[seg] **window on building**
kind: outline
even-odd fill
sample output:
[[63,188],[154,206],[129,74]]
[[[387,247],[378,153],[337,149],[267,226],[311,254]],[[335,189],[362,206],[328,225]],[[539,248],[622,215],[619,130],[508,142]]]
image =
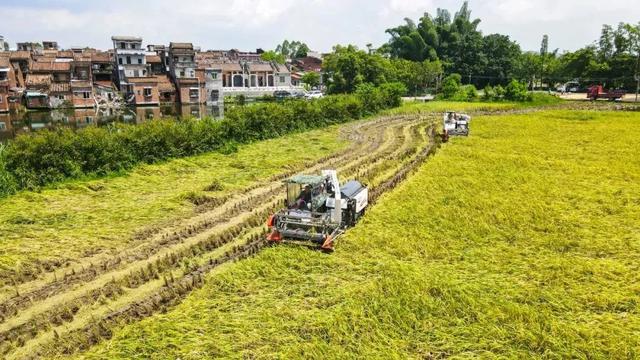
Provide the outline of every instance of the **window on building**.
[[151,97],[151,90],[153,90],[149,87],[145,88],[144,89],[144,96],[147,97]]
[[279,79],[280,83],[284,83],[285,81],[285,76],[280,76]]
[[142,58],[138,58],[138,64],[142,64],[143,63]]
[[[0,97],[0,103],[4,102],[3,101],[3,97],[1,95]],[[2,124],[4,124],[3,122]]]
[[123,65],[123,59],[119,57],[118,60],[119,65]]
[[126,57],[127,63],[128,64],[132,64],[131,57],[129,56]]
[[190,93],[190,98],[197,98],[199,97],[199,93],[198,89],[190,89],[189,95]]
[[93,118],[89,116],[86,116],[85,119],[85,123],[89,124],[93,122]]
[[141,95],[141,94],[140,90],[137,90],[137,95]]
[[146,70],[142,70],[142,75],[145,76],[146,76]]
[[211,79],[217,80],[218,78],[218,73],[216,72],[212,72],[211,77],[213,78]]
[[0,122],[0,130],[6,130],[7,127],[5,122]]
[[126,44],[125,42],[121,42],[120,44],[120,48],[122,49],[126,49]]
[[83,92],[83,98],[85,99],[89,99],[90,97],[90,92]]
[[60,100],[65,100],[65,96],[63,95],[59,95],[56,97]]
[[134,70],[134,77],[139,77],[139,70]]
[[185,77],[185,71],[180,71],[180,76],[181,78]]

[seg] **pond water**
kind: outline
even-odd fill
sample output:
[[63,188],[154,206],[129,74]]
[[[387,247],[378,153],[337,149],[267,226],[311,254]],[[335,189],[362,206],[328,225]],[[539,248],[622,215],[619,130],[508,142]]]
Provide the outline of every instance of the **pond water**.
[[104,126],[115,122],[133,124],[138,124],[155,119],[170,118],[185,118],[190,117],[201,118],[205,117],[222,118],[224,114],[224,108],[220,106],[192,105],[167,105],[169,106],[127,108],[119,110],[110,109],[105,112],[99,112],[95,109],[73,109],[42,111],[30,111],[19,113],[0,113],[0,141],[5,141],[14,138],[17,134],[32,132],[44,129],[51,129],[62,127],[77,129],[89,126]]

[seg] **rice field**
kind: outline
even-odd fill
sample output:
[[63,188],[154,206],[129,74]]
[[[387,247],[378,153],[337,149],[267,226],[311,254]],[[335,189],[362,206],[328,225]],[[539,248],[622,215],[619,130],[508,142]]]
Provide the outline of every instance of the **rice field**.
[[265,248],[252,258],[224,265],[205,275],[203,286],[168,311],[119,328],[106,340],[74,357],[90,359],[117,358],[173,359],[232,358],[385,358],[552,358],[631,359],[640,357],[640,140],[640,113],[613,111],[550,110],[518,114],[475,117],[470,138],[453,138],[396,189],[383,195],[360,224],[343,236],[334,255],[328,255],[292,246]]

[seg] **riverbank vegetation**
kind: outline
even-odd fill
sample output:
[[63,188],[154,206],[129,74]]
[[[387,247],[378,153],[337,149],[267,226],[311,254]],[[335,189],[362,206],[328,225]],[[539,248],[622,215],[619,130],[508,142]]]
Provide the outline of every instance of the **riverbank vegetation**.
[[200,154],[208,151],[233,152],[241,144],[268,139],[288,134],[346,122],[375,114],[382,110],[399,106],[404,89],[400,84],[386,83],[376,87],[365,87],[355,94],[331,96],[313,101],[293,100],[282,103],[258,104],[230,109],[223,120],[205,119],[201,120],[189,119],[178,121],[152,121],[136,126],[120,124],[105,128],[88,128],[75,131],[64,129],[21,135],[0,149],[0,195],[7,195],[23,189],[36,189],[46,185],[70,179],[101,176],[126,171],[139,164],[151,164],[168,159]]

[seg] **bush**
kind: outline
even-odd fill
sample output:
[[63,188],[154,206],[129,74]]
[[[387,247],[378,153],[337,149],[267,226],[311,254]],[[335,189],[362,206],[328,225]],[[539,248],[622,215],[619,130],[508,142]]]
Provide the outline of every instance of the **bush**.
[[506,100],[517,101],[531,101],[533,96],[529,93],[525,84],[518,81],[514,79],[509,83],[505,89],[504,97]]
[[493,101],[497,99],[496,92],[496,91],[492,86],[488,85],[486,85],[484,89],[484,92],[482,98],[485,101]]
[[449,75],[444,79],[442,89],[442,97],[445,99],[453,99],[460,92],[461,82],[461,75],[454,73]]
[[69,129],[46,130],[20,135],[0,149],[0,197],[22,189],[33,189],[63,180],[87,176],[99,176],[130,169],[140,163],[153,163],[167,159],[193,155],[209,151],[234,152],[240,144],[272,138],[287,134],[354,120],[400,104],[402,95],[405,91],[404,86],[391,83],[378,88],[368,85],[360,85],[357,94],[330,96],[312,101],[288,100],[282,103],[263,103],[230,108],[222,120],[207,119],[167,120],[150,121],[137,126],[121,124],[103,128],[93,127],[73,131]]

